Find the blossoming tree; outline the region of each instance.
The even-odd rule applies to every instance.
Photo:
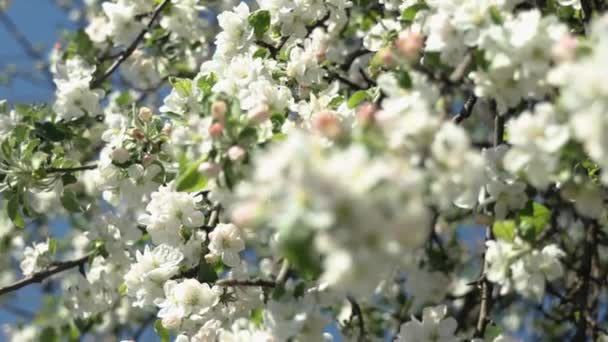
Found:
[[[42,282],[47,300],[38,314],[6,328],[12,341],[136,340],[153,328],[161,341],[420,341],[607,340],[608,206],[608,17],[604,0],[259,0],[255,1],[151,0],[88,0],[81,8],[84,26],[61,41],[46,60],[47,71],[55,86],[55,101],[45,104],[0,103],[0,189],[4,210],[0,216],[0,306],[4,306],[18,290]],[[48,229],[59,218],[71,227],[65,237],[53,236]]]

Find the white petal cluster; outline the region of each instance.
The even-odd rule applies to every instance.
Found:
[[[505,168],[512,173],[522,172],[533,186],[544,189],[550,182],[548,175],[552,174],[556,168],[559,160],[559,150],[569,141],[570,133],[568,127],[559,123],[557,116],[552,105],[545,103],[536,105],[533,112],[526,111],[507,123],[507,131],[509,135],[509,142],[513,147],[505,154],[503,162]]]
[[[217,302],[218,298],[216,291],[212,290],[208,284],[201,284],[197,279],[186,279],[180,282],[172,280],[167,281],[164,285],[165,298],[156,300],[155,303],[160,309],[157,316],[170,323],[165,325],[175,325],[183,319],[189,316],[191,319],[198,320],[202,318]]]
[[[163,298],[163,287],[166,281],[178,273],[180,264],[185,257],[179,249],[163,244],[152,249],[148,246],[145,247],[144,252],[136,251],[135,262],[131,266],[129,270],[124,276],[125,284],[127,288],[127,295],[132,297],[134,306],[144,307],[152,305],[156,298]]]
[[[95,66],[89,65],[86,61],[79,57],[73,57],[64,62],[61,62],[55,66],[54,81],[57,87],[56,94],[56,100],[53,108],[60,119],[69,120],[79,118],[85,115],[96,115],[101,113],[102,111],[99,103],[104,93],[103,91],[98,89],[92,90],[90,86],[95,70]]]
[[[501,240],[487,241],[486,262],[487,267],[486,274],[489,281],[499,284],[501,293],[505,294],[513,290],[526,297],[540,302],[545,294],[546,283],[554,280],[562,276],[564,272],[560,260],[565,254],[560,248],[553,244],[545,246],[542,250],[534,249],[519,238],[512,242]]]
[[[26,247],[23,253],[23,259],[20,264],[21,269],[24,275],[28,276],[45,268],[51,264],[53,254],[50,248],[49,241],[40,243],[36,243],[31,246]]]
[[[547,79],[547,75],[550,69],[551,53],[552,46],[566,34],[566,27],[558,22],[557,18],[549,16],[542,16],[538,9],[519,13],[514,18],[507,18],[505,23],[490,27],[478,46],[485,51],[484,56],[488,63],[487,70],[474,72],[470,75],[475,83],[475,94],[481,97],[488,97],[496,100],[500,112],[518,105],[523,98],[541,98],[550,91]]]
[[[205,256],[209,261],[217,258],[221,259],[224,264],[231,267],[235,267],[239,265],[240,261],[239,253],[245,249],[245,244],[240,229],[233,224],[229,224],[219,223],[209,235],[209,253]]]
[[[204,215],[197,207],[197,200],[193,194],[186,193],[173,190],[173,184],[170,185],[162,186],[155,192],[151,194],[151,199],[146,208],[147,213],[140,215],[138,219],[139,223],[145,225],[147,230],[155,244],[167,244],[175,246],[179,245],[181,241],[180,232],[180,228],[184,227],[189,228],[194,228],[204,226]]]
[[[233,221],[243,227],[264,226],[269,223],[276,228],[280,239],[290,239],[292,235],[300,236],[308,231],[315,234],[315,246],[321,254],[325,254],[323,281],[338,288],[366,293],[378,283],[378,274],[389,273],[394,266],[377,258],[394,258],[404,252],[410,251],[420,246],[428,236],[430,215],[429,211],[421,201],[408,199],[419,198],[423,189],[423,175],[413,166],[397,159],[378,161],[371,158],[362,146],[353,145],[346,150],[332,152],[323,149],[319,143],[303,134],[293,131],[287,140],[257,159],[255,174],[251,182],[241,184],[237,187],[235,202],[231,210]]]
[[[445,317],[447,312],[447,306],[443,305],[433,307],[428,307],[423,310],[422,320],[418,320],[415,316],[410,321],[401,325],[396,341],[403,342],[424,342],[428,341],[455,342],[461,340],[455,334],[457,326],[456,320],[451,317]]]

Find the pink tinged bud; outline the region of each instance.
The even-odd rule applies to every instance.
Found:
[[[247,114],[249,119],[253,122],[257,124],[259,124],[265,121],[270,118],[270,109],[268,105],[266,104],[261,104],[249,110],[248,114]]]
[[[424,38],[422,34],[418,32],[406,30],[401,32],[395,42],[395,46],[399,53],[408,59],[414,59],[419,56],[424,44]]]
[[[151,109],[147,107],[141,107],[138,113],[138,117],[141,121],[145,122],[149,122],[152,118],[152,114],[153,116]]]
[[[142,159],[142,164],[144,167],[148,167],[156,159],[155,156],[154,156],[150,154],[145,154]]]
[[[224,129],[224,125],[220,123],[213,123],[209,128],[209,134],[210,134],[212,138],[219,138],[223,133]]]
[[[358,107],[357,112],[357,117],[360,122],[364,124],[368,124],[374,121],[374,119],[377,109],[375,105],[371,103],[367,102],[364,103]]]
[[[230,160],[235,162],[239,162],[243,160],[246,154],[246,151],[241,146],[235,145],[228,149],[227,153]]]
[[[216,100],[218,101],[214,101],[211,107],[212,117],[217,120],[219,121],[223,121],[225,117],[225,114],[227,110],[227,106],[226,102],[221,100]]]
[[[166,135],[170,135],[172,131],[172,124],[170,122],[166,122],[163,127],[162,130],[162,132]]]
[[[112,151],[110,156],[113,161],[120,164],[124,163],[128,161],[130,157],[130,155],[129,151],[124,148],[120,147],[118,148],[117,148]]]
[[[392,52],[389,48],[382,48],[378,53],[378,57],[381,62],[384,66],[390,67],[390,66],[394,65],[395,61],[395,59]]]
[[[219,173],[220,172],[220,168],[218,164],[211,162],[205,162],[201,163],[198,169],[199,172],[204,175],[212,178],[216,177]]]
[[[315,57],[318,62],[324,61],[326,59],[327,51],[328,47],[326,43],[322,43],[324,44],[321,44],[315,54]]]
[[[576,54],[576,50],[578,46],[578,41],[573,35],[568,34],[565,35],[558,41],[553,45],[551,50],[553,57],[557,60],[562,62],[574,60]]]
[[[236,225],[240,227],[244,227],[251,226],[255,220],[257,206],[253,203],[245,203],[237,206],[232,213],[232,222]]]
[[[55,42],[54,46],[53,47],[54,50],[57,51],[61,50],[62,46],[63,45],[59,42]]]
[[[143,131],[142,130],[138,128],[135,128],[131,130],[131,136],[132,136],[137,140],[141,141],[145,139],[145,135]]]
[[[342,128],[340,123],[337,117],[333,112],[327,111],[321,111],[313,116],[313,126],[323,135],[328,138],[333,139],[337,138],[342,132]]]
[[[176,316],[171,316],[163,318],[161,322],[163,327],[169,330],[175,330],[179,328],[181,324],[181,320],[180,317]]]

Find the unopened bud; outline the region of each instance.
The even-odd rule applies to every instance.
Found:
[[[151,109],[147,107],[142,107],[139,109],[138,118],[141,120],[145,122],[149,122],[151,119],[153,114],[152,113]]]
[[[395,46],[401,55],[408,59],[414,59],[419,56],[424,44],[424,38],[422,34],[415,31],[406,30],[401,32],[395,42]]]
[[[560,40],[553,44],[551,51],[552,55],[556,60],[561,62],[570,61],[574,59],[576,55],[576,50],[578,46],[578,40],[573,36],[569,34],[563,36]]]
[[[148,167],[155,159],[155,158],[153,155],[149,154],[145,154],[142,159],[142,164],[144,167]]]
[[[170,122],[166,122],[163,126],[162,131],[165,135],[170,135],[172,131],[172,124]]]
[[[384,66],[389,67],[395,64],[395,59],[391,50],[390,49],[385,47],[386,48],[383,48],[377,52],[377,55],[380,61]]]
[[[137,128],[133,128],[131,131],[131,136],[132,136],[137,140],[141,141],[145,139],[145,135],[143,131],[141,129]]]
[[[208,131],[212,138],[219,138],[223,133],[224,129],[224,125],[220,123],[214,123],[209,127]]]
[[[374,121],[374,117],[377,110],[376,106],[370,102],[366,102],[364,103],[358,107],[357,112],[357,117],[360,122],[364,124],[368,124]]]
[[[235,145],[231,147],[227,150],[228,157],[231,161],[238,162],[243,160],[246,154],[246,152],[241,146]]]
[[[198,170],[201,174],[205,175],[212,178],[217,176],[219,174],[220,168],[218,164],[211,162],[204,162],[199,165]]]
[[[261,104],[257,106],[248,111],[248,118],[255,123],[259,124],[267,120],[270,116],[270,109],[268,105],[266,104]]]
[[[122,147],[120,147],[115,149],[111,152],[110,156],[113,161],[117,163],[122,164],[128,161],[130,157],[130,155],[129,151]]]
[[[313,116],[313,126],[319,131],[327,138],[334,139],[338,137],[342,132],[342,128],[340,123],[338,119],[335,114],[329,111],[321,111]]]
[[[233,211],[231,216],[233,223],[240,227],[245,227],[249,226],[253,223],[255,219],[255,215],[257,206],[253,203],[245,203],[237,206]]]
[[[179,316],[175,315],[174,315],[163,318],[161,322],[163,327],[169,330],[174,330],[178,329],[181,324],[181,320]]]
[[[226,102],[221,100],[217,100],[216,102],[215,100],[211,106],[212,117],[217,120],[220,121],[224,120],[225,114],[227,110],[227,106]]]

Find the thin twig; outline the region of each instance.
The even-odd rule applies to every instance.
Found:
[[[77,259],[68,261],[55,263],[49,266],[45,269],[39,272],[33,274],[4,287],[0,288],[0,296],[10,292],[14,291],[31,284],[35,283],[39,283],[51,276],[69,269],[80,266],[88,261],[90,254],[88,254]]]
[[[484,248],[482,260],[480,283],[479,285],[481,290],[480,307],[477,322],[473,336],[475,338],[483,338],[488,324],[491,321],[490,314],[493,302],[492,294],[493,290],[493,284],[487,279],[486,272],[486,263],[485,259],[486,255],[485,245]],[[496,147],[503,143],[505,118],[498,113],[497,113],[495,100],[491,102],[491,107],[495,117],[494,124],[494,138],[493,145]],[[493,239],[492,229],[489,225],[485,230],[485,240],[486,242]]]
[[[66,173],[82,171],[88,170],[92,170],[97,168],[97,164],[94,164],[90,165],[85,165],[76,167],[64,168],[58,168],[52,167],[45,169],[46,173]]]
[[[134,40],[123,52],[119,54],[118,58],[105,72],[101,77],[94,79],[91,83],[90,87],[95,88],[99,87],[124,61],[130,57],[146,34],[153,26],[156,20],[165,7],[170,3],[170,0],[164,0],[154,11],[150,20],[147,25]]]
[[[266,287],[273,288],[277,286],[277,283],[273,281],[260,279],[243,280],[233,279],[220,279],[215,284],[219,286],[239,286],[262,287]]]
[[[359,336],[358,340],[361,341],[365,341],[365,334],[366,336],[365,325],[363,315],[361,308],[357,301],[351,296],[347,296],[347,298],[350,303],[352,307],[352,315],[351,319],[352,321],[352,317],[356,316],[358,318]]]
[[[457,124],[459,124],[469,117],[472,113],[475,105],[478,99],[476,95],[475,94],[471,94],[467,99],[463,105],[463,106],[460,111],[457,115],[453,117],[453,122]]]

